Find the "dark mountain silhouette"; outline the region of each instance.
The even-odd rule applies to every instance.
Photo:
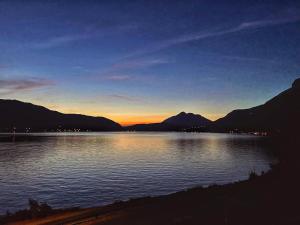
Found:
[[[246,109],[235,110],[231,112],[223,118],[219,119],[212,124],[212,131],[227,131],[231,130],[250,131],[261,131],[280,132],[285,131],[293,132],[300,127],[300,78],[295,80],[291,88],[284,91],[264,104],[252,108]]]
[[[139,124],[127,127],[126,128],[127,130],[142,131],[177,131],[188,130],[186,131],[193,130],[204,130],[210,125],[211,121],[207,119],[200,115],[189,113],[182,112],[177,115],[168,118],[160,123],[144,124]]]
[[[199,115],[195,114],[182,112],[165,120],[160,123],[145,124],[141,124],[125,127],[125,130],[144,131],[208,131],[206,130],[228,132],[228,131],[247,132],[253,131],[286,132],[296,132],[300,125],[300,78],[293,82],[292,87],[281,93],[264,104],[252,108],[235,110],[231,112],[224,117],[213,122]],[[16,132],[33,131],[45,131],[70,130],[77,129],[93,131],[113,131],[124,130],[121,126],[113,121],[103,117],[95,117],[76,114],[65,114],[50,110],[44,107],[22,102],[15,100],[0,100],[0,132],[11,132],[15,128]]]
[[[117,123],[113,121],[103,117],[96,117],[88,116],[77,114],[65,114],[47,109],[47,108],[15,100],[0,100],[0,131],[5,132],[11,132],[15,128],[16,132],[33,131],[57,131],[58,129],[62,130],[77,129],[95,131],[113,131],[122,130],[122,127]]]
[[[182,112],[175,116],[173,116],[163,121],[162,123],[168,124],[181,127],[195,127],[208,126],[211,122],[210,120],[202,116],[197,114]]]

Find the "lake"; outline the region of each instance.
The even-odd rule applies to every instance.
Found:
[[[53,133],[31,134],[22,138],[15,137],[15,142],[4,141],[0,143],[0,215],[8,210],[12,212],[27,207],[29,197],[44,202],[54,207],[72,207],[76,206],[85,207],[108,204],[118,200],[147,196],[153,196],[167,194],[201,185],[223,184],[248,178],[250,171],[255,171],[259,174],[270,169],[270,164],[277,160],[270,154],[264,138],[255,136],[245,135],[203,133],[149,132],[126,132],[108,133]]]

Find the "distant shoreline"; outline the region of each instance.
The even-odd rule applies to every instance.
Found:
[[[92,134],[96,134],[115,133],[115,134],[122,133],[126,133],[126,134],[130,133],[134,134],[141,133],[147,133],[151,134],[156,133],[176,133],[197,134],[205,133],[218,134],[239,135],[244,135],[256,137],[261,137],[270,138],[273,136],[260,135],[252,133],[239,133],[217,132],[196,132],[174,131],[100,131],[94,132],[36,132],[24,133],[20,132],[19,134],[18,132],[12,133],[1,133],[0,131],[0,143],[3,142],[9,142],[28,141],[32,141],[37,140],[40,138],[44,138],[53,136],[57,137],[58,136],[76,136]]]

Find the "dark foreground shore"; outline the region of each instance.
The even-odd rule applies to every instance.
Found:
[[[300,225],[300,182],[298,182],[300,169],[299,159],[300,155],[300,145],[298,140],[293,138],[280,142],[276,143],[280,160],[279,164],[273,167],[271,171],[260,176],[253,174],[249,175],[249,180],[221,186],[213,186],[206,188],[196,188],[161,197],[151,197],[121,202],[106,206],[97,208],[80,209],[58,210],[50,211],[48,216],[41,218],[21,218],[21,214],[12,215],[1,219],[0,224],[46,224],[50,225],[59,224],[108,224],[112,225],[116,224],[141,225],[180,224],[184,225],[191,224],[219,224],[230,225],[234,224],[239,225],[265,224],[275,225],[279,224],[286,225]]]

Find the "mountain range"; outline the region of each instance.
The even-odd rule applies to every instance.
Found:
[[[208,128],[212,121],[202,116],[197,114],[181,112],[177,115],[168,118],[160,123],[143,124],[139,124],[131,126],[129,126],[125,128],[126,130],[139,131],[183,131],[187,130],[196,129],[200,131],[203,131]]]
[[[196,114],[182,112],[159,123],[144,124],[140,124],[124,127],[117,123],[104,117],[95,117],[76,114],[65,114],[47,109],[47,108],[15,100],[0,100],[0,132],[12,132],[10,131],[23,132],[56,131],[74,130],[89,131],[120,131],[124,130],[131,131],[201,131],[224,132],[234,131],[241,132],[246,132],[261,131],[274,132],[289,131],[296,132],[300,125],[300,78],[293,82],[292,87],[284,91],[264,104],[247,109],[240,109],[232,111],[224,117],[215,121],[211,121],[203,116]]]
[[[211,130],[216,131],[227,131],[231,130],[252,131],[269,131],[274,132],[289,131],[298,129],[300,125],[300,78],[294,81],[291,88],[284,91],[268,101],[266,103],[252,108],[246,109],[235,110],[231,112],[224,117],[219,119],[212,124]]]
[[[88,116],[77,114],[65,114],[55,111],[50,110],[44,107],[22,102],[15,100],[0,100],[0,131],[5,132],[10,132],[14,130],[17,132],[28,132],[51,131],[77,130],[102,131],[113,131],[122,130],[121,125],[113,121],[103,117],[96,117]]]

